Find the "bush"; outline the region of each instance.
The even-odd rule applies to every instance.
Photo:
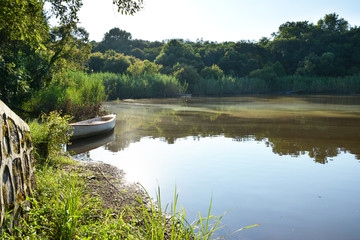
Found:
[[[60,101],[64,95],[67,88],[63,85],[55,84],[50,84],[50,85],[39,90],[33,93],[29,101],[28,101],[23,104],[23,108],[30,112],[33,112],[37,116],[41,114],[42,113],[48,113],[55,110],[60,110]]]
[[[201,76],[206,79],[212,79],[210,78],[218,79],[224,76],[224,74],[223,70],[219,69],[221,68],[215,64],[210,67],[204,67],[201,71]]]
[[[105,60],[104,65],[102,71],[106,72],[121,73],[125,73],[125,72],[130,65],[131,64],[128,58],[123,54],[116,53],[114,50],[107,50],[104,56]]]
[[[47,115],[43,114],[41,117],[41,122],[34,120],[29,123],[30,130],[31,132],[32,140],[38,160],[42,162],[48,162],[60,152],[63,144],[66,144],[69,140],[70,136],[67,134],[70,127],[68,124],[72,117],[66,115],[62,117],[59,112],[54,111]]]
[[[157,74],[162,67],[162,65],[158,65],[147,60],[142,61],[140,60],[135,60],[135,61],[129,68],[128,66],[127,72],[131,75],[136,75],[153,74]]]
[[[95,72],[99,72],[103,69],[105,61],[103,54],[99,52],[96,52],[91,54],[89,59],[88,64],[90,71]]]
[[[69,72],[64,76],[56,76],[50,85],[33,93],[31,99],[23,105],[23,108],[31,112],[34,112],[37,116],[42,113],[49,113],[55,110],[60,111],[64,114],[72,115],[75,121],[93,117],[102,114],[101,108],[101,104],[106,98],[105,90],[101,78],[97,75],[90,75],[83,72]]]

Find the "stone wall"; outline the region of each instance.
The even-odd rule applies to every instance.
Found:
[[[0,214],[0,234],[5,225],[11,228],[18,225],[22,215],[30,205],[26,200],[26,196],[30,196],[32,187],[35,187],[34,163],[33,150],[32,146],[29,126],[19,117],[13,112],[0,100],[0,183]]]

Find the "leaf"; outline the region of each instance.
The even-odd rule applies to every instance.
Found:
[[[260,224],[255,224],[253,225],[247,226],[239,229],[234,232],[233,234],[241,231],[247,229],[255,227],[260,226]]]

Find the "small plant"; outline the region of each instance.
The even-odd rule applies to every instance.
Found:
[[[67,133],[70,128],[69,124],[68,124],[71,119],[70,115],[61,116],[60,112],[54,111],[48,115],[44,114],[41,117],[41,121],[35,120],[29,123],[33,144],[35,146],[37,155],[38,155],[38,160],[45,160],[50,159],[58,154],[58,152],[62,149],[62,145],[67,143],[70,137]]]
[[[102,106],[100,103],[96,104],[89,103],[79,104],[74,104],[72,101],[68,101],[62,105],[62,108],[65,112],[73,117],[72,120],[75,121],[79,121],[87,119],[96,117],[101,115],[105,115],[108,114],[108,113],[100,107]]]

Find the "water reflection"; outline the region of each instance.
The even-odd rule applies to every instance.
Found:
[[[111,142],[115,140],[115,134],[113,130],[106,133],[99,135],[85,138],[81,139],[74,140],[67,145],[67,150],[70,154],[75,155],[76,153],[76,155],[89,152],[89,151],[97,148]]]
[[[295,157],[306,154],[319,163],[325,164],[332,158],[343,152],[353,153],[360,161],[360,97],[322,96],[296,97],[276,97],[269,97],[213,98],[163,99],[111,102],[107,103],[105,107],[111,111],[117,113],[117,121],[115,130],[116,140],[107,145],[106,149],[115,152],[125,149],[131,143],[140,141],[143,137],[160,138],[171,145],[178,139],[190,136],[201,137],[217,136],[221,135],[239,141],[255,140],[264,141],[277,155],[290,155]]]

